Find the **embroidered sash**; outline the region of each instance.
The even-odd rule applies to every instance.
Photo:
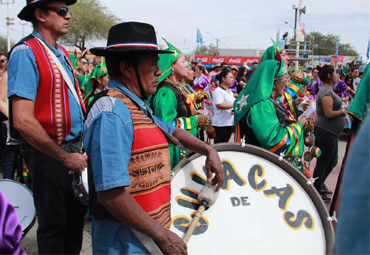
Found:
[[[171,189],[170,185],[171,177],[171,170],[169,152],[167,140],[160,130],[141,110],[133,101],[121,92],[116,90],[110,89],[107,95],[114,97],[120,100],[127,106],[131,113],[134,129],[134,142],[131,151],[131,158],[128,167],[128,172],[130,176],[131,186],[126,188],[143,209],[146,212],[156,221],[169,229],[171,223],[170,208],[170,197]]]

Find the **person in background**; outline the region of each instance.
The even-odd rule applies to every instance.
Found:
[[[306,68],[305,77],[310,79],[310,82],[313,78],[312,71],[313,71],[313,67],[311,65],[307,65]]]
[[[307,86],[307,91],[311,92],[310,93],[310,95],[308,98],[309,100],[313,102],[316,101],[317,95],[317,94],[319,90],[322,85],[322,82],[319,77],[319,74],[321,67],[317,66],[317,67],[313,69],[313,78],[310,84],[308,85]]]
[[[89,69],[89,63],[87,59],[88,58],[83,57],[85,58],[81,58],[80,61],[81,68],[86,72],[90,73],[92,71],[90,70]]]
[[[239,70],[236,77],[236,81],[237,81],[239,86],[237,88],[237,93],[239,94],[242,89],[244,88],[247,83],[249,79],[248,75],[247,77],[248,68],[245,66],[241,66]]]
[[[302,158],[304,145],[303,130],[303,126],[306,120],[305,115],[297,122],[291,119],[284,106],[276,100],[283,95],[285,89],[290,81],[288,73],[283,61],[278,57],[279,61],[273,60],[266,60],[260,63],[245,89],[239,95],[234,104],[235,119],[234,120],[236,127],[235,141],[237,142],[244,138],[246,143],[261,147],[278,155],[283,154],[285,159],[298,169],[302,171]]]
[[[359,76],[360,74],[359,69],[358,67],[354,67],[353,69],[352,67],[351,73],[353,78],[353,82],[355,90],[356,91],[357,91],[359,83],[360,83],[361,79]]]
[[[102,63],[99,63],[90,74],[90,78],[91,82],[86,85],[86,90],[85,92],[84,101],[87,108],[89,105],[97,94],[98,94],[106,88],[108,84],[109,77],[104,58],[102,58]]]
[[[233,103],[235,100],[234,94],[230,88],[233,84],[234,79],[231,71],[227,69],[223,69],[216,77],[220,82],[220,84],[212,94],[213,98],[213,107],[214,111],[213,122],[213,126],[216,132],[216,137],[214,141],[216,145],[216,143],[228,142],[231,136],[234,123],[233,107]]]
[[[348,108],[349,106],[349,98],[348,87],[346,83],[340,79],[339,79],[337,83],[333,86],[333,91],[341,98],[342,102],[342,108]],[[345,125],[344,129],[348,131],[351,127],[351,123],[352,121],[350,115],[347,113],[345,117]],[[341,72],[338,68],[335,73],[339,76],[341,75]]]
[[[5,54],[1,53],[0,54],[0,79],[1,79],[3,74],[6,72],[7,68],[7,58]]]
[[[356,94],[356,92],[354,88],[353,79],[352,75],[348,74],[345,77],[344,83],[345,82],[347,86],[347,91],[349,95],[349,99],[348,101],[349,107],[351,103]]]
[[[258,61],[257,63],[256,61],[252,63],[252,69],[250,70],[248,70],[247,75],[250,79],[253,73],[257,67],[258,65]]]
[[[199,63],[195,60],[192,60],[191,63],[191,67],[194,72],[195,72],[195,68],[198,64]]]
[[[98,63],[94,61],[89,63],[88,74],[90,74],[98,64],[96,64]]]
[[[345,125],[345,116],[347,112],[347,108],[343,108],[341,99],[333,90],[333,86],[339,81],[339,76],[332,65],[326,65],[320,69],[319,77],[323,84],[318,92],[316,101],[317,107],[316,111],[317,115],[314,128],[315,140],[315,145],[321,149],[321,156],[317,159],[317,163],[313,174],[313,178],[319,178],[315,181],[314,185],[316,189],[320,194],[324,202],[328,203],[332,200],[327,196],[329,192],[324,184],[326,179],[337,164],[338,160],[338,137],[341,133]]]
[[[195,74],[196,76],[193,82],[193,86],[192,87],[195,92],[199,92],[201,90],[205,89],[210,82],[210,81],[206,75],[204,75],[204,66],[200,64],[198,64],[195,68]]]
[[[210,89],[212,93],[216,88],[217,87],[215,81],[213,79],[214,76],[220,72],[221,68],[221,64],[217,62],[214,65],[213,69],[209,72],[208,76],[207,76],[211,83],[211,87]]]

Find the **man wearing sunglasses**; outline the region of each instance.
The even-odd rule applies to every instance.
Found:
[[[9,85],[8,96],[11,102],[12,119],[15,130],[19,132],[23,139],[21,150],[33,178],[34,198],[38,219],[37,241],[39,254],[79,254],[81,249],[84,220],[86,209],[81,203],[74,199],[74,195],[71,186],[73,176],[82,172],[87,164],[87,156],[82,154],[82,147],[83,115],[85,110],[78,84],[74,77],[71,63],[66,50],[57,43],[59,37],[67,34],[71,17],[67,6],[74,4],[76,0],[53,1],[49,0],[27,0],[27,4],[18,15],[18,18],[31,22],[34,28],[33,33],[23,39],[11,50],[8,67]]]

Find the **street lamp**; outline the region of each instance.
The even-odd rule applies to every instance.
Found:
[[[296,32],[293,26],[287,22],[285,21],[284,23],[288,25],[292,28],[293,32],[293,38],[295,38],[295,34]]]
[[[210,34],[216,41],[216,51],[217,55],[216,53],[217,57],[219,54],[218,49],[218,45],[219,39],[214,37],[210,32],[205,32],[205,34]]]

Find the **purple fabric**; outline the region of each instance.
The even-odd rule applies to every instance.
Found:
[[[307,85],[307,89],[310,93],[310,96],[307,98],[310,100],[316,100],[317,96],[317,94],[319,90],[323,83],[322,82],[319,77],[315,80],[311,81],[311,83]]]
[[[6,198],[4,194],[0,191],[0,254],[25,254],[19,246],[21,240],[22,234],[22,229],[19,221],[18,216],[13,206],[9,202]]]
[[[193,82],[193,85],[192,86],[194,90],[197,86],[198,87],[202,89],[206,88],[207,85],[210,84],[210,81],[208,77],[204,75],[201,77],[196,77]]]
[[[237,83],[236,78],[235,80],[234,78],[233,83],[230,87],[230,90],[235,94],[237,94],[238,81]]]
[[[339,79],[338,83],[333,86],[333,90],[337,95],[343,99],[341,100],[348,100],[349,98],[349,96],[347,90],[347,85],[344,81],[340,80]]]

